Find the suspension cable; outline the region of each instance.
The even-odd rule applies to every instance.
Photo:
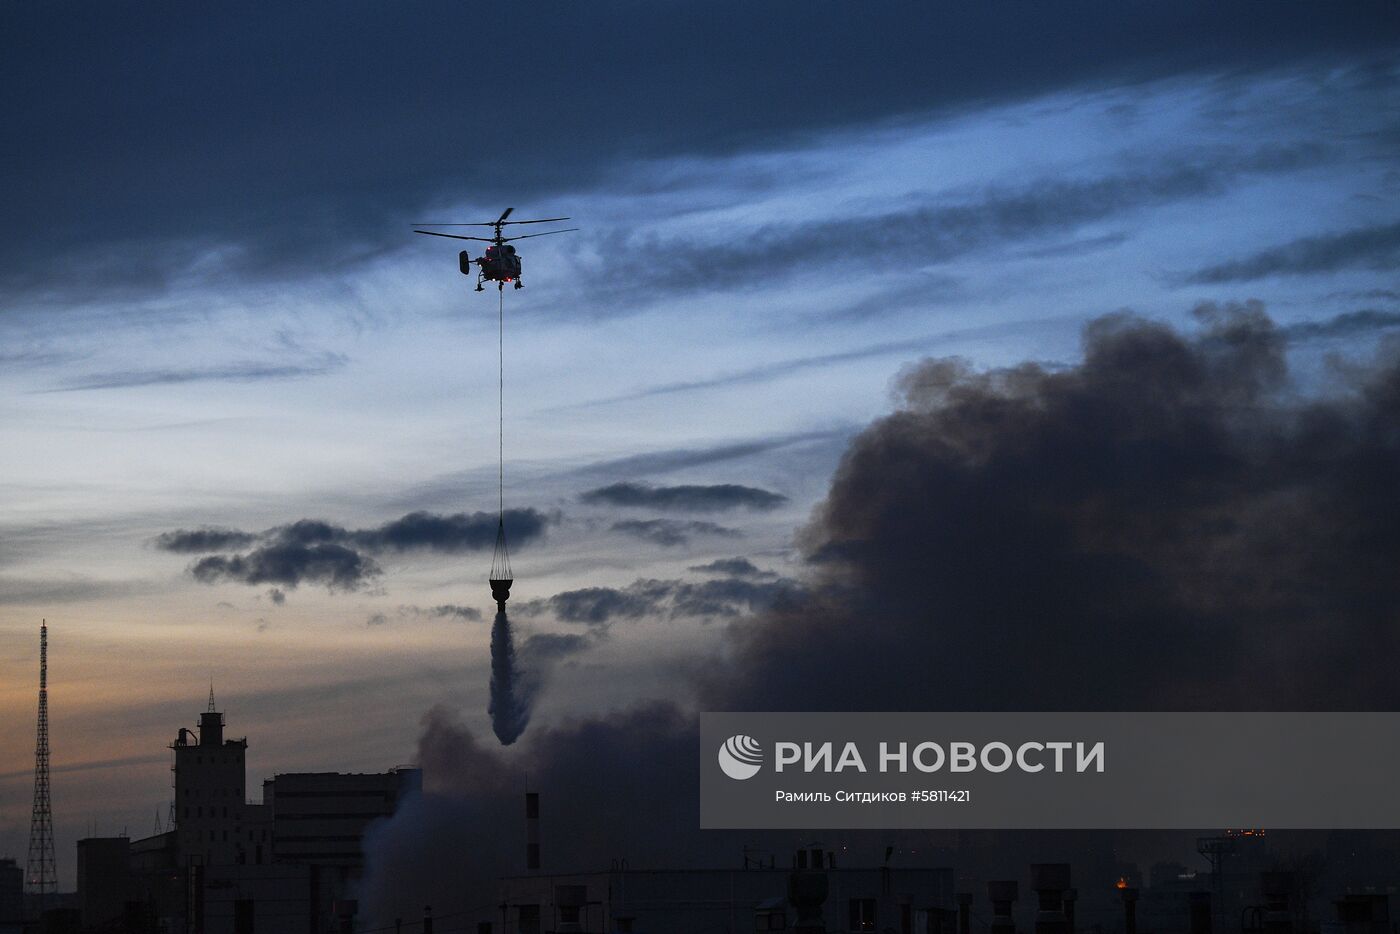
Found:
[[[498,514],[499,522],[503,526],[504,507],[503,502],[503,460],[504,401],[503,360],[503,289],[498,289],[498,448]]]

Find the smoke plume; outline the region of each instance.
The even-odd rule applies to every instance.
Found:
[[[500,920],[494,880],[500,874],[524,870],[523,791],[540,792],[542,866],[559,871],[606,867],[611,859],[627,859],[634,865],[713,865],[722,855],[731,856],[727,842],[698,835],[698,774],[693,755],[698,739],[694,720],[661,701],[595,719],[581,719],[534,731],[508,753],[475,737],[450,711],[435,707],[424,718],[418,758],[424,773],[424,793],[405,802],[391,820],[374,823],[365,837],[366,873],[359,893],[366,928],[414,916],[428,903],[439,913],[467,912],[452,927],[474,931],[474,921]]]
[[[1385,662],[1400,649],[1400,484],[1400,368],[1393,357],[1333,368],[1324,391],[1306,392],[1291,378],[1286,337],[1257,303],[1196,308],[1200,329],[1192,335],[1123,313],[1098,319],[1085,328],[1083,362],[1056,368],[1030,363],[983,373],[956,359],[928,359],[902,372],[899,410],[869,426],[852,444],[802,541],[815,576],[806,601],[778,607],[734,631],[734,666],[707,680],[704,704],[735,709],[1396,709],[1400,691]]]
[[[799,591],[730,625],[727,660],[697,664],[700,709],[772,710],[1109,709],[1397,709],[1400,693],[1393,671],[1400,636],[1400,365],[1392,356],[1333,368],[1324,391],[1308,391],[1291,377],[1287,335],[1256,304],[1197,308],[1198,330],[1189,333],[1120,313],[1086,327],[1082,362],[1065,367],[1030,363],[982,372],[957,359],[925,359],[900,375],[898,408],[854,439],[821,506],[800,536],[809,572]],[[523,773],[545,795],[545,866],[567,870],[606,867],[612,858],[629,857],[633,866],[721,865],[759,835],[696,831],[696,721],[688,711],[656,706],[538,731],[515,752],[513,772],[461,730],[430,718],[419,752],[434,797],[382,827],[371,846],[368,884],[388,893],[389,879],[412,876],[408,839],[479,860],[455,878],[484,903],[492,898],[491,876],[517,870],[519,855],[495,862],[482,853],[523,830],[518,814]]]

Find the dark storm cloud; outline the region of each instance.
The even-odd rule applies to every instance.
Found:
[[[1255,305],[1197,308],[1203,331],[1193,337],[1124,314],[1099,319],[1086,328],[1083,363],[1053,369],[1030,363],[982,373],[952,359],[926,361],[901,375],[902,405],[854,441],[802,543],[819,573],[805,596],[735,630],[735,668],[716,673],[702,702],[748,710],[811,706],[803,686],[824,685],[819,704],[834,709],[1392,709],[1400,699],[1387,663],[1399,647],[1400,493],[1400,363],[1384,359],[1331,398],[1299,398],[1289,381],[1284,333]]]
[[[745,508],[760,510],[771,510],[787,502],[787,497],[767,490],[735,484],[657,486],[633,482],[620,482],[588,491],[579,496],[582,501],[589,504],[625,507],[644,507],[663,511],[708,512]]]
[[[1400,222],[1361,228],[1341,233],[1300,238],[1284,245],[1264,250],[1247,257],[1204,268],[1190,275],[1186,281],[1197,284],[1215,284],[1253,280],[1276,275],[1302,275],[1328,273],[1346,269],[1395,270],[1400,264]]]
[[[742,612],[763,610],[785,602],[791,602],[800,592],[800,588],[791,580],[758,581],[738,578],[726,578],[695,583],[681,582],[673,591],[670,612],[672,616],[683,617],[739,616]]]
[[[281,541],[302,543],[331,542],[352,545],[376,552],[397,552],[425,550],[448,554],[487,549],[494,546],[499,518],[495,512],[459,513],[447,515],[416,511],[374,528],[353,530],[321,520],[302,520],[267,531],[263,537]],[[504,516],[507,533],[513,546],[523,545],[542,537],[549,519],[536,509],[506,509]]]
[[[545,599],[527,602],[519,608],[526,615],[550,614],[563,622],[582,624],[600,631],[618,620],[636,620],[645,618],[670,619],[685,617],[733,617],[743,612],[764,609],[784,600],[791,600],[800,590],[795,582],[761,571],[746,562],[735,568],[739,573],[718,579],[695,582],[673,579],[640,579],[625,588],[591,587],[561,592]]]
[[[593,645],[596,640],[592,633],[536,633],[527,637],[521,647],[520,654],[526,660],[533,663],[553,663],[581,653]]]
[[[665,599],[667,586],[661,581],[639,581],[626,589],[591,587],[561,592],[541,601],[532,601],[520,607],[524,613],[533,614],[546,610],[565,622],[604,626],[617,619],[636,619],[654,613]]]
[[[277,364],[244,362],[205,368],[181,369],[132,370],[95,374],[70,381],[51,391],[59,392],[182,384],[200,382],[255,382],[292,379],[323,375],[344,368],[348,358],[339,353],[326,353],[313,362],[297,364]]]
[[[231,550],[245,547],[257,540],[257,535],[228,528],[209,526],[190,530],[176,530],[159,534],[154,541],[156,548],[175,553],[204,553]]]
[[[453,604],[442,604],[430,607],[422,607],[414,605],[400,605],[397,609],[397,614],[401,617],[426,617],[432,619],[449,619],[470,622],[479,622],[483,618],[481,612],[476,608]]]
[[[1395,327],[1400,326],[1400,312],[1393,312],[1368,309],[1359,311],[1344,313],[1322,321],[1297,322],[1280,329],[1289,341],[1301,341],[1343,338],[1369,334]]]
[[[1102,87],[1188,73],[1241,73],[1390,54],[1400,17],[1391,4],[1275,4],[1263,15],[1255,5],[1193,2],[1140,6],[1102,0],[1005,9],[987,4],[904,4],[870,8],[855,18],[840,4],[639,4],[619,2],[493,8],[484,21],[476,8],[444,2],[385,5],[358,1],[332,17],[315,8],[284,4],[255,19],[233,11],[175,11],[126,4],[85,7],[81,16],[55,15],[47,8],[8,4],[0,21],[0,83],[8,141],[0,176],[11,222],[0,234],[0,289],[37,293],[82,285],[108,296],[122,290],[159,290],[212,254],[230,275],[272,277],[359,265],[401,242],[411,210],[468,192],[483,204],[546,203],[558,192],[606,176],[619,155],[725,154],[905,115],[955,111],[1072,87]],[[472,75],[510,74],[510,111],[522,119],[497,119],[470,103],[481,90]],[[463,39],[486,34],[512,36],[512,43],[473,43],[471,75],[459,67]]]
[[[480,611],[474,608],[449,604],[433,606],[426,612],[430,616],[436,618],[453,618],[473,622],[478,622],[482,620],[482,615]]]
[[[286,594],[282,589],[275,587],[269,589],[267,596],[274,605],[284,605],[286,601]]]
[[[759,568],[746,558],[737,557],[728,559],[718,559],[703,565],[691,566],[689,570],[702,573],[724,575],[729,577],[755,580],[776,578],[778,574]]]
[[[649,520],[624,520],[611,524],[612,530],[655,544],[667,547],[685,545],[695,536],[740,537],[741,533],[737,530],[706,521],[691,520],[653,519]]]
[[[201,583],[235,582],[250,585],[274,584],[293,589],[303,582],[325,584],[330,590],[354,590],[383,572],[373,559],[351,548],[336,544],[322,543],[307,545],[294,542],[278,542],[255,548],[243,555],[212,555],[194,562],[189,569],[192,576]]]
[[[493,548],[499,519],[495,513],[461,513],[445,515],[416,511],[371,529],[351,529],[322,520],[304,519],[255,534],[229,529],[172,530],[157,537],[157,546],[172,551],[196,552],[230,550],[257,543],[247,554],[212,555],[190,565],[191,575],[205,583],[229,581],[252,585],[273,584],[293,589],[302,582],[326,584],[331,590],[354,590],[383,573],[372,554],[426,552],[453,554]],[[542,512],[531,508],[507,510],[503,516],[512,547],[521,548],[543,537],[549,520]]]
[[[438,515],[420,511],[412,513],[372,530],[364,530],[351,533],[351,540],[371,550],[396,551],[423,549],[444,553],[457,553],[494,547],[499,517],[493,513]],[[506,531],[512,546],[519,547],[543,536],[548,521],[544,514],[534,509],[512,509],[505,512]]]
[[[649,262],[628,279],[627,288],[683,291],[714,288],[760,276],[766,279],[818,265],[850,264],[864,271],[905,265],[943,262],[965,254],[1052,233],[1061,234],[1079,226],[1151,206],[1221,193],[1236,181],[1257,174],[1290,172],[1320,164],[1328,155],[1318,144],[1293,147],[1261,146],[1250,152],[1214,151],[1187,152],[1115,174],[1071,180],[1059,175],[953,195],[926,196],[921,203],[878,215],[838,218],[795,224],[772,224],[722,243],[617,235],[599,251],[603,255],[643,253]]]

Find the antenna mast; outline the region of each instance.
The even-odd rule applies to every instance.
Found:
[[[41,622],[40,645],[40,680],[38,706],[34,792],[26,872],[27,890],[39,896],[39,909],[41,916],[46,909],[50,894],[56,891],[57,881],[50,794],[47,688],[47,628],[45,619]]]

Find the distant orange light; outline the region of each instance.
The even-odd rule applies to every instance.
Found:
[[[1120,890],[1128,888],[1128,883],[1125,877],[1120,876],[1120,877],[1115,884],[1115,887]]]

